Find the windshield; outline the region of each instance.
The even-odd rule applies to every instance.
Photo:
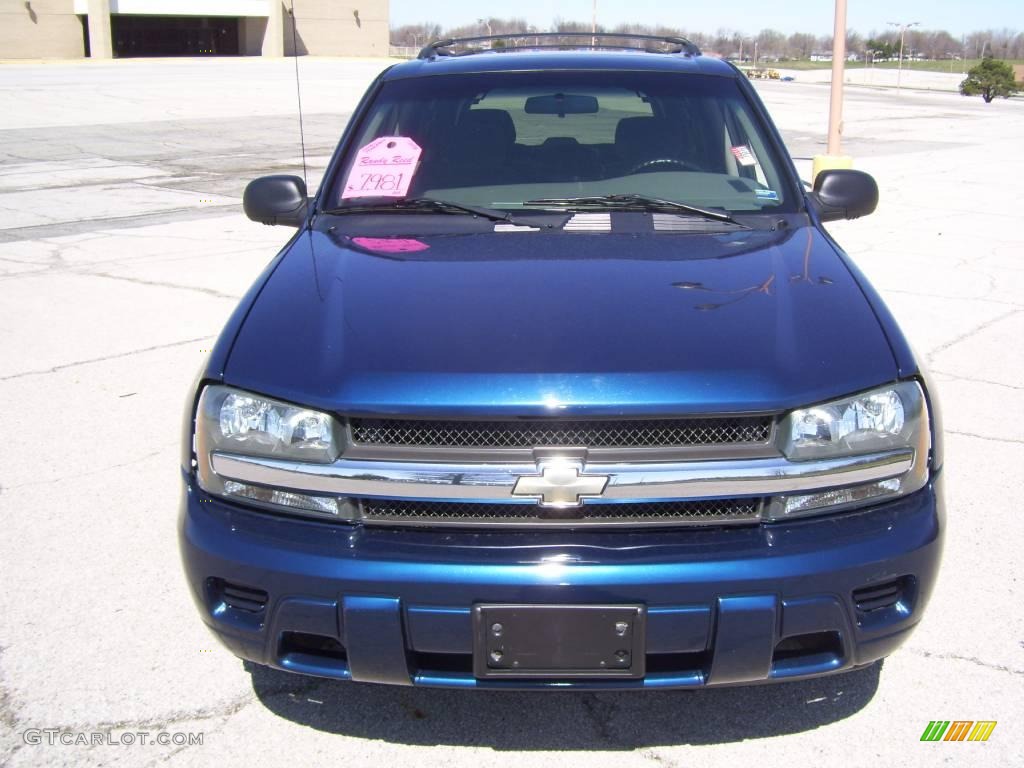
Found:
[[[430,76],[386,82],[362,122],[328,192],[324,208],[373,205],[428,198],[487,208],[528,212],[560,205],[568,209],[587,207],[579,198],[619,197],[611,201],[625,207],[642,205],[641,197],[736,212],[793,211],[784,174],[760,123],[733,79],[689,74],[621,71],[549,71]]]

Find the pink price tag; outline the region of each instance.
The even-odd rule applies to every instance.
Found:
[[[380,253],[411,253],[429,249],[429,245],[414,239],[392,238],[353,237],[352,242],[361,247]]]
[[[410,184],[416,171],[422,149],[408,137],[381,137],[359,149],[342,191],[342,199],[361,197],[403,197],[407,195]]]

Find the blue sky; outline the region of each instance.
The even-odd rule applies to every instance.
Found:
[[[750,34],[769,27],[787,33],[798,31],[829,35],[832,31],[834,3],[829,0],[731,0],[715,3],[668,0],[598,0],[598,22],[610,26],[624,22],[663,23],[696,32],[712,33],[721,27]],[[988,28],[1024,30],[1024,2],[1020,0],[873,0],[848,0],[848,27],[862,33],[885,29],[887,21],[920,22],[926,29],[944,29],[955,35]],[[446,0],[430,3],[419,0],[390,0],[392,26],[421,22],[435,22],[447,27],[468,23],[483,16],[522,17],[532,24],[546,29],[556,16],[567,19],[590,20],[592,0],[516,0],[512,2],[489,2],[478,0]]]

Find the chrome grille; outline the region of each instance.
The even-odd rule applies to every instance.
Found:
[[[538,527],[581,527],[605,525],[715,525],[757,522],[760,518],[762,498],[603,504],[588,504],[566,509],[550,509],[531,504],[473,503],[416,501],[399,499],[363,499],[359,501],[364,522],[431,525],[504,526],[528,525]]]
[[[550,420],[496,421],[449,421],[351,418],[352,437],[355,443],[363,445],[486,448],[518,448],[578,446],[596,448],[682,447],[765,443],[770,438],[772,418],[757,416],[683,419],[558,421]]]

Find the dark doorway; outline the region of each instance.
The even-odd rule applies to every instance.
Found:
[[[91,56],[88,21],[88,15],[79,15],[78,17],[81,23],[83,38],[83,46],[84,56],[87,58]]]
[[[118,57],[228,55],[239,55],[239,28],[241,19],[235,17],[151,16],[115,15],[111,19],[114,55]]]

